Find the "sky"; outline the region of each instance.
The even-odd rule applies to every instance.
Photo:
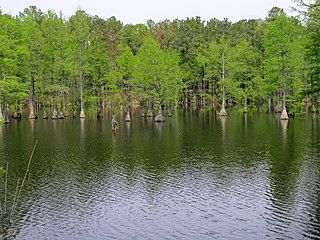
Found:
[[[61,10],[65,17],[69,17],[74,14],[77,9],[80,9],[91,15],[95,15],[105,19],[114,16],[125,24],[130,24],[145,23],[150,19],[156,22],[164,20],[185,19],[188,17],[193,17],[200,16],[202,20],[207,21],[214,18],[220,19],[227,18],[231,21],[235,22],[244,19],[260,18],[264,19],[268,15],[268,11],[275,6],[282,8],[290,15],[290,7],[294,6],[293,0],[160,0],[156,1],[152,0],[0,0],[0,8],[3,13],[9,13],[12,15],[17,15],[25,8],[33,5],[45,12],[48,10],[53,10],[58,14]]]

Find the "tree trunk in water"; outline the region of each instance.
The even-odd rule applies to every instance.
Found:
[[[21,119],[21,114],[18,112],[14,112],[13,117],[12,115],[13,119]]]
[[[268,101],[268,112],[272,112],[271,98],[269,96]]]
[[[313,105],[312,111],[314,114],[318,114],[319,113],[318,108],[318,104],[317,104],[319,101],[318,102],[320,94],[319,92],[318,95],[317,93],[315,97],[314,95],[312,102],[313,102],[312,106]]]
[[[34,100],[33,102],[34,98],[34,76],[32,72],[31,74],[31,92],[30,90],[29,104],[30,110],[29,117],[27,118],[32,119],[36,119],[37,117],[34,110]]]
[[[127,107],[126,110],[125,122],[130,122],[131,121],[130,110],[129,111],[130,107]]]
[[[144,102],[141,102],[141,116],[144,117],[145,117],[144,106]]]
[[[168,117],[172,117],[171,103],[169,103],[168,108]]]
[[[3,115],[4,120],[5,124],[11,123],[10,122],[10,121],[8,113],[8,104],[5,102],[4,106]]]
[[[315,106],[313,102],[312,107],[312,112],[313,114],[317,114],[318,112],[317,108]]]
[[[284,62],[284,57],[286,53],[283,50],[282,55],[282,75],[283,91],[283,107],[280,118],[282,120],[288,120],[288,116],[286,108],[286,86],[285,79],[284,75],[285,76],[284,68],[285,64],[284,66],[285,60]]]
[[[126,104],[126,111],[125,122],[130,122],[131,121],[130,110],[130,97],[127,97]]]
[[[224,53],[222,56],[223,60],[222,58],[222,73],[223,89],[223,94],[222,105],[221,109],[219,113],[219,116],[227,116],[227,113],[225,109],[225,88],[224,84],[225,74],[225,64]]]
[[[245,97],[244,108],[244,114],[247,114],[248,112],[247,99],[247,97]]]
[[[288,115],[286,109],[285,92],[283,98],[283,108],[280,118],[282,120],[288,120]]]
[[[30,103],[30,113],[28,118],[31,119],[36,119],[37,117],[35,113],[33,103]]]
[[[46,108],[44,108],[43,119],[48,119],[48,117],[47,113]]]
[[[2,111],[2,106],[0,101],[0,121],[3,121],[4,123],[4,117]],[[2,92],[0,88],[0,95],[2,95]]]
[[[101,91],[100,96],[99,109],[98,111],[97,118],[102,118],[104,117],[103,113],[104,107],[105,106],[104,103],[103,96],[102,91],[103,93],[104,88],[102,85],[100,88],[100,93]]]
[[[151,99],[148,104],[147,118],[148,117],[153,117],[153,103]]]
[[[21,112],[22,114],[22,105],[20,104],[19,108],[20,109],[16,108],[15,112],[14,112],[12,117],[14,118],[12,119],[21,119],[22,117]],[[20,102],[16,103],[19,104],[19,103]]]
[[[51,116],[51,119],[58,119],[57,105],[56,102],[55,98],[53,98],[53,112]]]
[[[4,121],[4,118],[2,112],[2,106],[0,102],[0,121]]]
[[[44,98],[42,100],[43,104],[42,102],[43,106],[44,111],[43,109],[44,112],[43,113],[43,119],[48,119],[48,116],[45,103]]]
[[[160,102],[159,107],[159,109],[158,114],[155,119],[155,122],[165,122],[165,119],[162,113],[162,107]]]
[[[279,93],[277,99],[277,104],[274,110],[275,113],[281,113],[282,109],[281,103],[280,102],[280,98]]]
[[[225,94],[224,85],[223,88],[223,94],[222,105],[221,109],[219,113],[219,116],[227,116],[227,113],[225,109]]]
[[[215,89],[214,82],[212,82],[212,105],[215,106],[215,100],[214,93]]]
[[[63,96],[64,102],[63,108],[64,112],[64,117],[67,117],[65,118],[69,117],[68,101],[68,97],[66,93],[64,93],[64,98]]]
[[[58,119],[64,119],[63,108],[63,92],[61,92],[61,98],[60,105],[60,109],[58,117]]]
[[[81,104],[80,109],[80,118],[85,118],[84,108],[83,95],[83,69],[81,66],[80,71],[80,101],[81,99],[80,106]]]
[[[100,101],[99,108],[97,116],[97,118],[103,118],[104,117],[103,114],[103,101]]]
[[[64,115],[62,110],[61,108],[58,115],[58,119],[64,119]]]

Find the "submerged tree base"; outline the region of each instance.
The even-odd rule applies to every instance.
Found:
[[[115,134],[119,132],[119,125],[117,121],[115,119],[115,115],[113,115],[112,118],[112,132]]]
[[[54,108],[54,110],[51,116],[51,119],[58,119],[58,114],[56,110]]]
[[[43,117],[43,119],[48,119],[48,116],[46,110],[44,110]]]
[[[245,114],[249,113],[248,112],[248,108],[249,107],[245,106],[243,112]]]
[[[64,114],[62,110],[61,109],[58,115],[58,119],[64,119]]]
[[[152,110],[148,109],[147,113],[147,117],[153,117],[153,113]]]
[[[158,114],[155,119],[155,122],[165,122],[165,119],[162,113],[158,113]]]
[[[21,119],[22,118],[21,113],[19,113],[15,112],[12,117],[14,119]]]
[[[225,109],[223,107],[218,114],[220,116],[227,116],[227,113]]]
[[[35,115],[34,111],[31,111],[28,118],[31,119],[37,119],[38,118],[36,114]]]
[[[277,105],[274,110],[275,113],[281,113],[282,112],[282,108],[281,104],[277,104]]]
[[[288,115],[285,107],[282,111],[280,118],[280,120],[288,120]]]
[[[10,122],[10,120],[7,114],[4,114],[3,119],[4,119],[4,123],[7,124],[11,123]]]
[[[104,117],[102,110],[100,109],[97,115],[98,120],[99,119]]]
[[[125,118],[125,122],[130,122],[131,121],[131,117],[129,112],[127,112]]]
[[[318,112],[317,108],[313,105],[312,109],[312,113],[317,114]]]
[[[80,118],[85,118],[85,114],[83,109],[81,109],[80,114]]]

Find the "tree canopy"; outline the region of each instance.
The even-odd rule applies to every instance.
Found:
[[[199,17],[194,17],[183,20],[167,20],[156,23],[150,20],[146,24],[124,25],[114,17],[106,19],[88,15],[84,10],[78,10],[68,20],[50,10],[45,13],[33,6],[25,9],[17,16],[0,12],[0,39],[2,43],[0,50],[0,102],[7,102],[14,111],[18,111],[20,104],[27,104],[30,87],[30,78],[35,77],[35,102],[47,105],[52,99],[63,100],[65,106],[76,109],[82,104],[95,106],[104,101],[122,103],[126,97],[130,96],[131,101],[147,101],[151,100],[166,104],[173,102],[201,104],[207,103],[221,105],[223,88],[226,92],[227,102],[243,107],[247,102],[253,105],[267,103],[269,98],[276,101],[280,94],[289,94],[289,107],[294,111],[301,111],[300,104],[305,96],[310,96],[317,101],[319,90],[320,62],[319,53],[320,35],[319,18],[319,0],[307,4],[302,1],[298,1],[304,9],[304,19],[288,16],[281,8],[273,7],[266,19],[246,19],[233,23],[227,19],[219,20],[214,18],[206,22]]]

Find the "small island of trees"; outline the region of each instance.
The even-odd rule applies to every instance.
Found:
[[[320,25],[320,1],[316,0],[307,4],[302,1],[297,1],[301,18],[289,16],[282,9],[275,7],[270,10],[267,19],[257,19],[243,20],[233,23],[227,19],[219,20],[214,18],[206,22],[197,17],[171,21],[167,20],[156,23],[150,19],[146,24],[125,25],[113,16],[105,20],[97,16],[91,16],[82,10],[78,10],[70,18],[64,18],[62,13],[58,14],[53,11],[43,12],[34,6],[24,9],[17,17],[0,11],[0,122],[9,122],[9,116],[20,118],[23,110],[28,108],[29,118],[39,117],[56,119],[72,116],[85,117],[85,107],[93,107],[97,109],[98,117],[103,117],[102,108],[107,105],[114,105],[124,107],[126,112],[126,121],[130,121],[130,107],[140,106],[143,115],[153,116],[153,106],[159,110],[155,121],[164,121],[162,110],[165,106],[170,117],[173,105],[214,105],[218,110],[220,115],[227,115],[226,106],[237,106],[247,113],[249,108],[265,105],[268,111],[296,114],[310,110],[317,113],[320,88]],[[41,107],[43,115],[37,117],[37,111]]]

